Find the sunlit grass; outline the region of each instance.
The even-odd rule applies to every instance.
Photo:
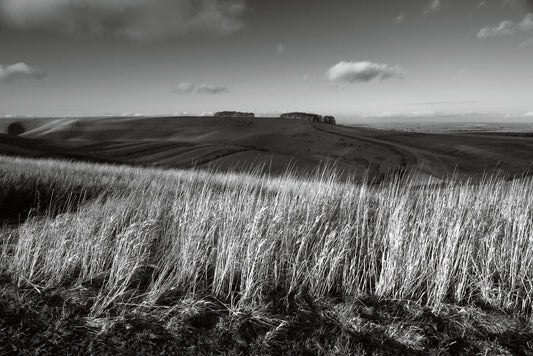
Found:
[[[530,315],[533,297],[533,181],[529,179],[506,181],[497,177],[489,177],[475,184],[444,184],[421,188],[393,180],[378,186],[341,182],[321,171],[314,180],[289,175],[276,178],[248,174],[219,174],[201,171],[168,171],[50,161],[0,158],[1,201],[14,201],[13,196],[30,200],[20,207],[20,225],[9,233],[5,232],[1,265],[22,284],[30,284],[38,288],[51,288],[67,284],[71,287],[96,279],[104,281],[92,309],[94,315],[100,314],[115,303],[128,301],[140,305],[153,305],[167,292],[178,290],[187,296],[213,295],[234,305],[260,305],[273,290],[280,290],[287,295],[304,292],[314,299],[338,298],[345,299],[370,295],[392,299],[410,299],[437,309],[444,303],[483,304]],[[3,204],[3,214],[10,207]]]

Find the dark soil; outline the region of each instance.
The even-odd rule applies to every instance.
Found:
[[[89,315],[93,300],[90,296],[90,288],[44,290],[30,287],[17,287],[5,273],[0,279],[0,355],[118,355],[224,355],[311,355],[334,354],[410,355],[439,354],[448,355],[491,354],[533,355],[533,330],[526,319],[494,311],[490,312],[447,305],[438,313],[409,301],[395,301],[366,298],[350,301],[312,301],[305,291],[282,296],[276,291],[272,292],[261,309],[243,308],[231,311],[216,299],[207,296],[186,302],[182,293],[168,293],[153,307],[138,308],[114,306],[98,318]],[[82,289],[87,292],[84,298],[73,298]]]

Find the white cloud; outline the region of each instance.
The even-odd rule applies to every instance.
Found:
[[[178,85],[176,91],[179,94],[188,94],[193,92],[195,88],[196,87],[192,84],[187,82],[183,82],[179,84]]]
[[[277,45],[276,49],[277,53],[282,54],[280,53],[284,53],[287,49],[286,45],[281,43]]]
[[[137,40],[146,40],[159,39],[177,36],[191,32],[206,32],[218,34],[227,34],[241,29],[243,25],[241,16],[245,9],[245,0],[84,0],[1,0],[0,5],[0,22],[5,26],[17,29],[41,29],[73,34],[92,35],[101,36],[108,35]]]
[[[126,117],[142,117],[147,116],[146,114],[138,112],[126,112],[119,114],[119,116]]]
[[[344,82],[348,83],[361,82],[369,82],[375,79],[383,80],[394,77],[402,77],[400,70],[397,66],[391,66],[387,64],[380,64],[367,61],[359,62],[346,62],[342,61],[326,71],[326,78],[332,82]]]
[[[507,35],[513,35],[516,31],[516,27],[514,22],[509,20],[504,20],[506,21],[501,21],[498,25],[494,26],[485,27],[480,30],[477,35],[478,38],[483,39],[483,38],[496,37]]]
[[[209,94],[214,95],[221,94],[229,92],[228,88],[224,86],[219,86],[208,84],[201,84],[196,88],[196,92],[202,94]]]
[[[528,112],[524,114],[524,116],[529,117],[533,117],[533,110],[532,112]]]
[[[532,37],[530,38],[529,38],[521,43],[520,45],[522,48],[526,48],[531,47],[533,46],[533,37]]]
[[[177,88],[174,92],[178,94],[183,94],[181,95],[194,93],[203,94],[209,94],[214,95],[221,94],[230,92],[228,87],[215,85],[205,83],[203,84],[197,85],[187,82],[183,82],[178,84]]]
[[[518,32],[526,32],[533,31],[533,13],[528,13],[523,20],[516,24],[514,21],[510,20],[501,21],[498,25],[485,27],[480,30],[477,35],[478,38],[482,39],[491,37],[510,36],[514,35]]]
[[[404,13],[399,14],[396,18],[395,21],[397,24],[402,23],[405,21],[406,14]]]
[[[530,13],[526,15],[526,16],[518,25],[518,26],[521,30],[525,32],[532,31],[533,29],[533,13]]]
[[[16,63],[16,64],[5,66],[0,65],[0,82],[12,82],[18,80],[27,78],[34,79],[43,79],[46,75],[45,73],[30,66],[25,63]]]
[[[426,15],[434,13],[440,10],[441,8],[441,1],[439,0],[430,0],[429,4],[425,7],[424,12]]]

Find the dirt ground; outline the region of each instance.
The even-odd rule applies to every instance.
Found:
[[[499,311],[481,307],[443,306],[438,312],[409,301],[380,300],[370,297],[346,301],[340,300],[312,301],[304,292],[287,296],[274,289],[262,307],[230,309],[219,300],[206,295],[193,299],[177,295],[167,295],[152,307],[112,306],[101,316],[90,315],[91,299],[90,286],[85,288],[85,295],[78,289],[39,290],[30,286],[17,287],[5,273],[1,279],[0,296],[0,355],[117,355],[171,355],[175,354],[192,355],[276,355],[280,354],[305,355],[417,355],[432,354],[455,355],[488,354],[509,355],[533,355],[533,331],[531,321]]]

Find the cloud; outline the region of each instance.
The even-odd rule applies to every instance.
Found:
[[[278,44],[276,48],[276,52],[280,54],[285,52],[287,49],[286,45],[281,43],[279,44]]]
[[[452,79],[456,80],[463,77],[470,72],[468,70],[460,69],[462,70],[458,70],[455,74],[451,76],[451,80]]]
[[[426,15],[434,13],[440,10],[441,8],[441,1],[439,0],[430,0],[429,4],[424,8],[424,14],[426,14]]]
[[[529,117],[533,117],[533,110],[532,112],[528,112],[524,114],[524,116]]]
[[[404,13],[399,14],[396,18],[395,21],[397,24],[402,23],[405,21],[406,14]]]
[[[224,86],[220,86],[208,84],[204,83],[205,84],[196,85],[191,83],[185,82],[181,82],[183,83],[178,84],[177,88],[174,92],[181,95],[190,94],[194,92],[200,94],[205,94],[216,95],[230,92],[228,88]]]
[[[25,63],[16,63],[16,64],[5,66],[0,65],[0,82],[11,82],[23,79],[43,79],[46,75],[45,73],[30,66]]]
[[[387,64],[382,64],[365,61],[361,62],[346,62],[342,61],[326,71],[326,78],[332,82],[344,82],[348,83],[361,82],[359,83],[369,82],[375,79],[385,80],[394,77],[402,77],[400,70],[397,66],[391,66]]]
[[[532,31],[533,29],[533,13],[530,13],[525,16],[525,17],[518,25],[519,28],[524,32]]]
[[[507,20],[501,21],[498,25],[485,27],[480,30],[477,35],[478,38],[483,39],[493,37],[510,36],[514,35],[518,32],[526,32],[533,31],[533,13],[528,13],[523,20],[517,23],[511,20]]]
[[[216,95],[225,93],[230,92],[228,88],[224,86],[219,86],[207,84],[201,84],[196,88],[196,92],[202,94],[207,94]]]
[[[183,82],[177,85],[176,93],[181,94],[188,94],[193,92],[195,88],[196,87],[192,84],[187,82]]]
[[[521,43],[520,45],[522,48],[526,48],[531,47],[533,46],[533,37],[532,37],[530,38],[529,38]]]
[[[498,25],[494,26],[484,27],[478,32],[477,37],[481,39],[492,37],[498,37],[506,35],[514,35],[516,31],[516,27],[514,22],[509,20],[504,20],[506,21],[501,21]]]
[[[241,17],[246,7],[244,0],[86,0],[1,0],[0,5],[0,23],[7,27],[25,30],[46,30],[71,34],[78,34],[94,36],[109,36],[139,40],[149,40],[173,37],[192,32],[203,32],[219,34],[227,34],[240,30],[243,26]]]

